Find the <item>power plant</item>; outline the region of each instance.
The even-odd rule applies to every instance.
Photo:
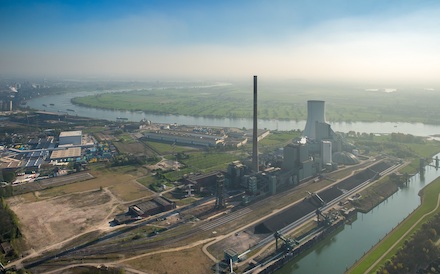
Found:
[[[225,186],[228,188],[245,188],[247,194],[243,196],[243,203],[247,204],[257,199],[263,195],[273,195],[280,189],[297,185],[304,181],[315,177],[319,179],[323,173],[332,171],[338,168],[338,164],[348,165],[358,163],[357,158],[351,153],[354,147],[347,143],[341,135],[335,133],[325,119],[325,101],[317,100],[311,100],[307,102],[307,111],[308,115],[306,125],[301,138],[294,139],[282,149],[282,161],[268,161],[265,154],[265,161],[260,163],[258,156],[257,112],[258,108],[257,95],[257,76],[253,77],[253,92],[254,96],[253,107],[253,140],[252,163],[246,164],[236,161],[229,165],[225,179]]]
[[[240,249],[233,249],[237,246],[243,248],[232,241],[224,253],[223,269],[227,269],[232,273],[232,265],[246,256],[246,254],[259,248],[262,241],[269,241],[266,235],[272,234],[275,238],[276,250],[258,261],[261,265],[250,265],[245,273],[252,273],[252,269],[263,268],[270,273],[300,254],[338,228],[344,225],[346,219],[351,217],[355,210],[343,208],[334,208],[328,209],[337,198],[345,199],[344,195],[352,195],[359,185],[373,181],[379,178],[382,172],[392,167],[388,162],[380,161],[339,182],[332,178],[328,173],[337,169],[339,165],[348,165],[358,163],[358,159],[350,152],[357,151],[354,146],[348,143],[341,133],[335,133],[325,119],[325,101],[311,100],[307,102],[308,115],[306,124],[301,136],[292,140],[283,148],[281,153],[276,152],[270,155],[262,154],[258,163],[257,114],[257,89],[256,76],[254,76],[254,111],[253,146],[252,161],[248,160],[244,163],[236,161],[229,164],[224,180],[225,186],[231,190],[239,190],[239,194],[231,203],[240,201],[244,205],[260,201],[267,197],[294,187],[302,183],[323,181],[319,184],[324,186],[328,182],[329,187],[313,193],[309,192],[302,200],[260,222],[251,228],[247,228],[246,232],[254,237],[259,238],[260,242],[239,254]],[[292,225],[313,214],[317,217],[315,227],[296,238],[289,238],[285,233],[292,229]],[[273,261],[275,264],[266,264]]]

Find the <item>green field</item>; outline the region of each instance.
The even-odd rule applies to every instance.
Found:
[[[440,178],[438,178],[423,189],[422,192],[423,197],[421,205],[395,229],[383,240],[365,255],[358,264],[349,271],[351,273],[365,273],[383,254],[388,253],[375,267],[372,272],[373,272],[383,264],[396,253],[399,248],[401,248],[404,242],[411,237],[411,235],[433,216],[440,211],[440,209],[438,209],[426,216],[423,216],[436,208],[439,195],[440,195]],[[398,244],[388,252],[388,251],[396,241]],[[410,232],[404,238],[400,239],[408,230]],[[417,225],[411,229],[412,226],[417,223]]]
[[[226,153],[216,152],[214,153],[200,152],[190,154],[188,159],[179,160],[187,167],[180,170],[176,171],[169,172],[164,174],[165,178],[170,181],[174,181],[180,179],[184,174],[197,173],[206,173],[218,170],[225,170],[228,164],[236,160],[241,160],[237,155],[230,153]]]
[[[301,132],[297,131],[272,131],[272,132],[258,143],[259,145],[259,152],[264,153],[272,151],[278,148],[281,148],[291,142],[291,140],[301,135]],[[250,150],[250,145],[249,148]]]
[[[326,119],[333,122],[344,121],[365,121],[420,122],[431,124],[440,124],[440,118],[432,113],[436,113],[440,97],[440,93],[426,91],[422,88],[399,88],[397,92],[388,93],[381,91],[365,91],[366,87],[342,85],[317,84],[290,82],[282,83],[266,83],[259,86],[259,118],[268,119],[305,120],[307,115],[307,100],[317,99],[326,101]],[[149,90],[142,90],[108,93],[71,99],[73,103],[96,108],[141,111],[149,113],[183,115],[210,117],[247,118],[252,117],[253,102],[252,87],[248,85],[233,84],[235,85],[198,88],[160,88]]]
[[[169,143],[165,143],[150,141],[144,141],[148,146],[152,148],[156,151],[161,155],[165,155],[182,152],[187,152],[197,150],[196,148],[190,147],[185,146],[173,145]]]

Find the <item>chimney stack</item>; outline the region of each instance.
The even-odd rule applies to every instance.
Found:
[[[259,167],[258,162],[259,164],[258,157],[258,137],[257,124],[258,120],[257,115],[257,76],[254,76],[254,99],[253,106],[254,104],[253,113],[253,158],[252,162],[254,171],[257,173],[259,172]]]

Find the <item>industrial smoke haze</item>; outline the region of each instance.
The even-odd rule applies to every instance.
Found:
[[[436,28],[439,24],[440,3],[435,2],[427,3],[404,1],[389,4],[382,1],[371,1],[367,3],[349,1],[306,3],[299,1],[254,1],[210,3],[200,4],[190,2],[183,4],[169,2],[157,4],[134,2],[114,3],[98,2],[94,5],[44,3],[40,1],[26,6],[13,3],[5,4],[0,13],[3,23],[0,28],[3,34],[0,38],[0,74],[53,76],[52,75],[102,76],[183,79],[242,79],[255,74],[270,79],[296,79],[341,81],[422,83],[428,86],[438,83],[440,34]]]

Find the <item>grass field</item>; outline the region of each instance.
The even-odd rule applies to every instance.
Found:
[[[157,180],[156,178],[150,175],[148,175],[137,179],[138,182],[146,187],[147,187],[151,186],[149,185],[156,182]]]
[[[111,168],[106,168],[106,167],[97,165],[89,172],[96,177],[89,180],[57,187],[50,188],[39,192],[38,197],[42,199],[60,196],[74,193],[91,191],[107,187],[109,187],[115,196],[116,196],[123,201],[131,201],[142,197],[151,195],[150,191],[137,183],[134,179],[145,174],[142,170],[131,166],[126,166]],[[30,200],[34,198],[28,193],[25,197]]]
[[[229,153],[225,153],[217,152],[212,153],[196,152],[197,153],[192,153],[188,159],[181,160],[184,164],[191,168],[199,170],[203,172],[208,172],[212,171],[226,168],[228,164],[233,161],[237,160],[237,156],[233,154]]]
[[[429,114],[436,112],[440,94],[427,91],[422,88],[401,87],[397,92],[389,93],[381,91],[366,91],[367,87],[344,85],[318,84],[302,82],[288,82],[278,83],[272,82],[259,85],[259,118],[268,119],[305,120],[307,115],[306,102],[311,99],[318,99],[327,101],[326,119],[333,122],[344,121],[365,121],[420,122],[432,124],[439,124],[440,120],[437,116]],[[140,90],[110,93],[84,97],[74,98],[72,102],[81,105],[100,108],[139,111],[144,111],[150,113],[212,117],[245,118],[252,118],[252,88],[248,85],[233,84],[229,86],[197,88],[161,88],[150,90]],[[423,108],[413,106],[417,105],[423,105]]]
[[[175,181],[181,178],[184,174],[195,173],[207,173],[218,170],[225,170],[228,164],[236,160],[240,160],[239,157],[234,154],[230,153],[215,152],[211,153],[203,152],[196,152],[190,154],[188,159],[179,160],[187,167],[180,170],[168,172],[164,174],[165,178],[170,181]]]
[[[384,254],[388,252],[386,256],[378,263],[376,269],[386,262],[390,258],[401,248],[405,240],[407,239],[418,229],[434,215],[440,211],[440,208],[422,219],[423,215],[431,211],[436,207],[439,194],[440,194],[440,178],[438,178],[422,190],[422,204],[383,240],[371,250],[362,258],[356,266],[352,268],[349,272],[354,274],[359,273],[365,273],[369,267],[373,264]],[[399,242],[389,253],[388,251],[392,245],[397,242]],[[410,231],[406,237],[400,240],[399,239],[408,231]],[[419,222],[413,229],[409,229],[417,222]],[[375,273],[375,270],[371,271]]]
[[[270,152],[278,148],[284,147],[286,145],[293,139],[300,136],[301,134],[300,132],[296,131],[273,131],[258,143],[259,145],[259,150],[261,153]]]
[[[211,273],[210,266],[213,265],[212,261],[203,253],[200,245],[192,248],[173,252],[166,252],[157,254],[153,254],[141,257],[140,258],[127,261],[126,264],[136,269],[141,269],[149,273],[165,273],[198,274],[202,274]]]
[[[173,153],[194,151],[198,149],[190,147],[176,145],[172,146],[171,144],[167,143],[155,142],[149,141],[145,141],[146,144],[151,147],[161,155],[166,155],[171,154]]]
[[[136,142],[128,142],[130,143],[115,141],[113,143],[114,145],[120,153],[133,154],[137,155],[138,154],[143,154],[143,155],[147,154],[147,152],[143,144]]]

